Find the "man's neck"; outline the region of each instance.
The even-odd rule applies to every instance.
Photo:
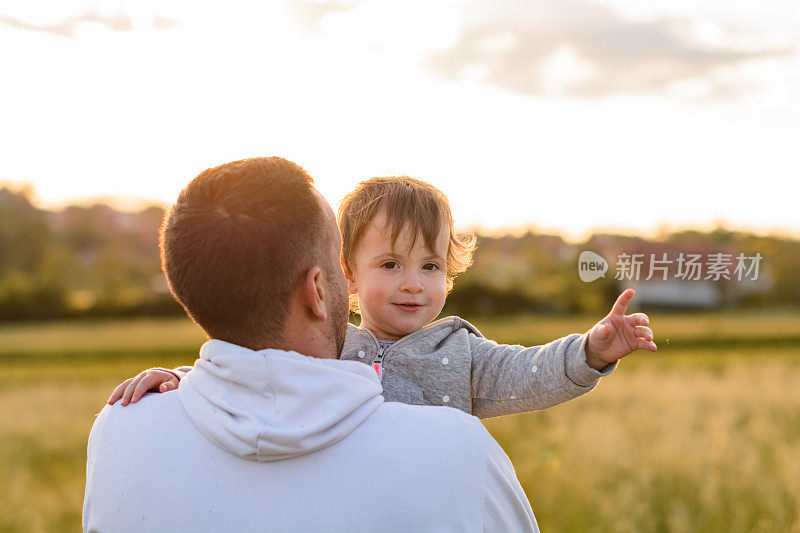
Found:
[[[328,331],[327,324],[319,321],[295,320],[290,316],[284,329],[284,342],[277,348],[319,358],[338,358],[339,354],[335,352],[335,343]]]

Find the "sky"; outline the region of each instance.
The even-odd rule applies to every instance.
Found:
[[[655,236],[660,231],[717,226],[800,237],[800,157],[800,8],[795,0],[547,0],[423,1],[359,0],[205,3],[174,0],[56,1],[3,0],[0,13],[0,182],[34,185],[37,204],[49,208],[110,197],[120,207],[173,202],[184,185],[203,169],[244,157],[280,154],[304,166],[333,206],[360,180],[375,176],[408,175],[430,181],[449,196],[458,228],[498,232],[532,229],[579,240],[597,231]]]

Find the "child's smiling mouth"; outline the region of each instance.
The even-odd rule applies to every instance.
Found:
[[[394,303],[393,305],[399,309],[406,312],[412,313],[422,308],[422,304],[412,303]]]

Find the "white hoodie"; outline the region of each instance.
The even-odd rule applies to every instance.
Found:
[[[477,419],[448,407],[421,407],[383,401],[381,385],[372,368],[359,362],[315,358],[278,350],[255,351],[214,339],[203,346],[193,371],[182,380],[178,391],[148,396],[132,406],[106,406],[97,418],[89,438],[86,489],[83,513],[83,531],[329,531],[334,532],[383,531],[538,531],[533,514],[506,455]]]

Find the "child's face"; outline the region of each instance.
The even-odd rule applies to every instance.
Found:
[[[377,337],[398,339],[419,329],[434,319],[442,310],[446,296],[446,260],[449,243],[449,227],[443,226],[437,239],[434,253],[428,250],[421,236],[417,236],[412,249],[411,232],[407,227],[400,233],[393,250],[390,231],[385,228],[386,220],[385,215],[382,211],[376,215],[367,228],[363,238],[353,255],[353,271],[347,275],[350,294],[357,294],[363,327],[370,329]]]

